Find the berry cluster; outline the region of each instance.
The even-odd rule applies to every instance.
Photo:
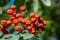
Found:
[[[42,30],[43,32],[44,28],[44,27],[46,24],[45,20],[42,19],[44,18],[41,18],[39,14],[36,14],[33,12],[30,13],[30,18],[23,18],[22,15],[23,14],[20,14],[23,12],[25,12],[26,8],[23,6],[20,7],[20,12],[22,12],[20,13],[15,12],[16,8],[15,4],[14,6],[13,4],[10,8],[10,9],[7,10],[7,14],[11,17],[10,18],[9,20],[2,20],[1,22],[1,26],[0,27],[4,34],[7,34],[8,32],[6,29],[6,27],[12,25],[13,23],[16,27],[15,28],[16,31],[20,31],[23,30],[21,29],[25,27],[19,26],[17,25],[20,23],[26,25],[25,29],[29,31],[30,33],[35,34],[37,34],[35,33],[39,30]]]

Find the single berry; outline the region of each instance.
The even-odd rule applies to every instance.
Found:
[[[36,30],[34,29],[33,28],[31,32],[33,33],[31,34],[36,34]]]
[[[2,25],[6,25],[7,21],[6,20],[2,20],[1,23]]]
[[[29,31],[33,30],[32,29],[32,26],[27,26],[26,30],[27,29]]]
[[[13,17],[12,15],[10,18],[10,21],[14,21],[15,19],[14,15]]]
[[[14,25],[18,25],[19,21],[15,19],[13,22]]]
[[[24,19],[22,19],[22,23],[25,24],[26,24],[26,20]]]
[[[38,22],[42,23],[43,19],[44,18],[40,18],[39,17]]]
[[[35,18],[38,18],[36,19],[40,18],[40,15],[39,14],[35,14]]]
[[[11,21],[7,21],[7,25],[11,25],[13,23]]]
[[[17,31],[21,31],[21,26],[16,26],[15,29]]]
[[[16,18],[21,18],[22,16],[19,12],[17,15],[16,13]]]
[[[10,8],[13,10],[17,9],[16,8],[16,5],[12,5]]]
[[[23,6],[21,6],[20,9],[21,12],[23,12],[27,9]]]
[[[21,22],[22,22],[23,18],[19,18],[18,21]]]
[[[31,23],[31,21],[30,20],[26,20],[26,25],[30,25]]]
[[[43,20],[43,25],[46,25],[46,21]]]
[[[33,23],[36,22],[36,18],[31,18],[31,22]]]
[[[12,9],[8,9],[7,12],[8,16],[9,15],[13,14],[13,10]]]
[[[44,25],[41,23],[39,23],[38,26],[38,28],[42,28]]]
[[[2,29],[3,34],[8,34],[8,30],[4,29]]]
[[[31,18],[35,17],[35,13],[31,12],[30,15]]]
[[[7,27],[3,25],[0,26],[1,29],[5,29]]]
[[[13,16],[16,17],[16,12],[13,12]]]

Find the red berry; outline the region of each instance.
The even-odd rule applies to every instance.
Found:
[[[12,9],[8,9],[7,11],[7,15],[8,13],[9,15],[13,14],[13,10]]]
[[[21,31],[21,26],[16,26],[15,29],[17,31]]]
[[[16,19],[14,18],[16,17],[12,16],[10,17],[10,21],[12,21]]]
[[[28,26],[26,29],[29,31],[33,30],[32,29],[32,26]]]
[[[16,12],[13,12],[13,16],[16,17]]]
[[[6,29],[2,29],[3,34],[8,34],[8,31]]]
[[[25,20],[29,20],[29,18],[25,18]]]
[[[19,12],[17,15],[16,13],[16,18],[21,18],[22,16]]]
[[[43,21],[43,25],[46,25],[46,21]]]
[[[35,18],[38,18],[36,19],[40,18],[39,14],[35,14]]]
[[[31,26],[34,27],[34,23],[31,23]]]
[[[16,5],[12,5],[10,8],[13,10],[17,9],[16,8]]]
[[[20,9],[21,12],[23,12],[27,9],[23,6],[21,6]]]
[[[39,23],[38,26],[38,28],[42,28],[44,25],[41,23]]]
[[[26,25],[30,25],[31,23],[31,21],[30,20],[26,20]]]
[[[22,23],[25,24],[26,24],[26,20],[24,19],[22,19]]]
[[[36,18],[31,18],[31,22],[34,22],[32,23],[36,22]]]
[[[30,15],[31,18],[35,17],[35,13],[31,12]]]
[[[23,18],[19,18],[18,21],[21,22],[22,22]]]
[[[1,29],[5,29],[6,27],[3,25],[0,26]]]
[[[14,20],[13,23],[15,25],[16,25],[20,22],[18,20]]]
[[[7,21],[7,25],[11,25],[13,23],[11,21]]]
[[[34,29],[33,28],[31,32],[33,33],[31,34],[36,34],[36,30]]]
[[[43,19],[44,18],[40,18],[39,17],[38,22],[42,23]]]
[[[6,25],[7,21],[6,20],[2,20],[1,23],[2,25]]]

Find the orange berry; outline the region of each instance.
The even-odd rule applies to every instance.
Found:
[[[30,14],[31,19],[32,18],[35,17],[35,13],[33,12],[31,13]]]
[[[14,21],[15,19],[14,15],[13,17],[12,15],[10,18],[10,21]]]
[[[27,9],[23,6],[21,6],[20,9],[21,12],[23,12]]]
[[[31,18],[31,22],[33,23],[36,22],[36,18]]]
[[[21,26],[16,26],[15,29],[17,31],[21,31]]]
[[[34,29],[33,28],[31,32],[33,33],[31,34],[36,34],[36,30]]]
[[[32,29],[32,27],[31,26],[27,26],[26,30],[27,29],[29,31],[33,30]]]
[[[13,10],[17,9],[16,8],[16,5],[12,5],[10,8]]]
[[[7,21],[7,25],[11,25],[13,23],[11,21]]]
[[[6,20],[2,20],[1,23],[2,25],[6,25],[7,21]]]
[[[39,14],[35,14],[35,18],[38,18],[36,19],[40,18]]]
[[[8,16],[9,15],[13,14],[13,10],[12,9],[8,9],[7,12]]]
[[[19,21],[15,19],[13,22],[14,25],[16,25],[20,22]]]
[[[19,12],[17,15],[16,13],[16,18],[21,18],[22,16]]]

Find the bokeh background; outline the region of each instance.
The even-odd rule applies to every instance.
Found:
[[[39,37],[39,40],[55,40],[60,40],[60,0],[0,0],[0,22],[2,19],[6,19],[6,20],[10,18],[6,15],[6,10],[10,8],[10,6],[14,4],[15,5],[17,6],[17,10],[16,8],[17,12],[20,12],[19,8],[21,7],[19,6],[25,6],[27,10],[26,9],[26,14],[24,14],[24,17],[29,17],[30,12],[34,12],[40,14],[38,15],[42,15],[40,16],[45,19],[47,23],[46,26],[46,28],[42,36]],[[28,39],[29,40],[38,40],[37,38],[32,39],[34,38]],[[21,40],[20,38],[19,40]],[[0,33],[1,33],[1,32],[0,31]],[[14,39],[13,38],[13,40],[14,40]]]

